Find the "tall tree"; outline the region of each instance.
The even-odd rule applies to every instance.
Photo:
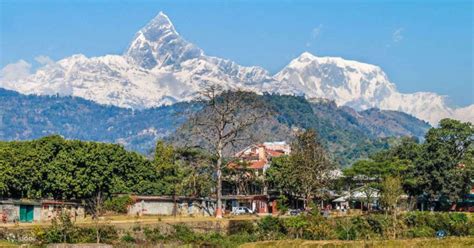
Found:
[[[290,169],[286,168],[288,172],[287,177],[291,179],[285,181],[294,188],[290,190],[304,197],[306,205],[312,201],[313,197],[317,196],[321,196],[322,191],[331,180],[331,172],[335,169],[334,165],[330,160],[325,150],[318,140],[317,134],[314,130],[310,129],[298,134],[295,141],[291,144],[291,153],[289,160]]]
[[[439,122],[439,127],[430,129],[425,137],[426,141],[423,145],[422,153],[415,169],[414,173],[418,180],[420,188],[431,200],[445,198],[454,204],[468,192],[472,184],[474,160],[474,125],[468,122],[466,124],[456,120],[448,119],[444,119]]]
[[[184,173],[184,177],[181,183],[181,194],[189,196],[198,197],[206,197],[210,195],[211,191],[214,186],[212,178],[212,165],[213,161],[210,155],[201,149],[195,148],[179,148],[176,150],[177,156],[177,165],[183,168]]]
[[[225,90],[218,86],[214,85],[204,87],[206,88],[200,93],[200,98],[205,105],[203,109],[194,115],[191,120],[192,129],[192,133],[204,139],[216,158],[215,170],[216,182],[216,198],[217,202],[216,213],[216,218],[222,218],[222,169],[224,165],[224,151],[244,140],[248,140],[252,137],[248,131],[251,126],[260,121],[268,117],[272,112],[262,100],[256,94],[240,90],[233,91]]]
[[[393,226],[392,225],[393,238],[396,238],[397,233],[396,226],[397,215],[398,205],[400,200],[403,193],[402,183],[400,177],[392,176],[388,176],[383,180],[381,189],[380,202],[385,208],[386,213],[391,213]]]

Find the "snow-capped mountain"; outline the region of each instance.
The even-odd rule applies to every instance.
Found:
[[[338,105],[347,105],[358,110],[376,108],[406,112],[435,125],[441,118],[450,117],[466,121],[474,122],[474,104],[463,108],[455,109],[448,107],[445,101],[445,97],[429,92],[420,92],[409,94],[405,94],[398,92],[395,85],[390,82],[386,74],[377,66],[335,57],[318,57],[306,52],[291,61],[285,68],[275,75],[275,79],[282,85],[280,92],[288,94],[303,94],[310,98],[327,98],[335,100]]]
[[[0,87],[17,91],[28,94],[54,94],[78,96],[104,104],[109,104],[122,107],[143,108],[158,106],[184,100],[192,100],[204,83],[220,84],[228,88],[241,88],[258,91],[261,84],[273,80],[267,71],[259,67],[243,67],[229,60],[208,56],[199,48],[185,40],[178,34],[168,17],[161,12],[138,32],[129,47],[123,55],[110,55],[88,58],[80,54],[63,59],[54,63],[50,63],[40,68],[32,75],[16,80],[0,80]]]
[[[260,93],[265,91],[286,94],[303,94],[308,97],[328,98],[336,101],[337,105],[347,105],[360,110],[375,107],[406,112],[435,125],[439,119],[446,117],[460,118],[464,120],[474,121],[474,105],[459,109],[452,109],[446,105],[444,97],[434,93],[422,92],[410,94],[399,93],[394,84],[390,82],[380,67],[363,63],[332,57],[318,57],[306,52],[290,62],[283,70],[273,76],[261,67],[246,67],[229,60],[205,55],[203,50],[181,37],[167,16],[161,12],[138,32],[123,55],[109,55],[89,58],[80,54],[65,58],[56,62],[46,63],[33,74],[23,73],[12,76],[8,72],[11,68],[4,67],[0,74],[0,87],[17,91],[27,94],[49,95],[54,94],[78,96],[104,104],[135,108],[146,108],[193,99],[203,84],[219,84],[226,88],[238,88],[250,90]],[[28,64],[21,60],[21,65],[29,69]]]

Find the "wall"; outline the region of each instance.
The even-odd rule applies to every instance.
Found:
[[[0,216],[3,216],[1,215],[6,214],[7,218],[6,222],[12,222],[17,219],[19,218],[19,206],[13,205],[13,203],[0,203]],[[4,220],[0,218],[0,222]]]
[[[173,211],[175,203],[170,201],[147,201],[143,200],[135,203],[129,207],[128,215],[173,215]],[[207,204],[210,205],[207,209],[205,202],[195,201],[189,202],[177,202],[176,205],[176,215],[186,216],[190,215],[199,216],[210,216],[214,215],[214,204]]]
[[[34,222],[38,222],[42,220],[41,215],[41,206],[37,205],[35,205],[33,211],[33,220]]]

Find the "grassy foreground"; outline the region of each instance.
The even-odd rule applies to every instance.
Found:
[[[385,247],[396,248],[402,247],[407,248],[423,247],[430,248],[443,248],[474,247],[474,237],[467,237],[457,238],[453,237],[439,240],[435,238],[416,239],[398,240],[370,241],[345,241],[335,240],[319,241],[297,240],[262,241],[262,242],[249,243],[241,245],[240,248],[265,248],[269,247],[294,248],[301,248],[299,247],[310,248],[322,247],[327,248],[338,247],[351,248],[362,247],[387,248]]]
[[[0,248],[14,248],[19,247],[19,245],[13,244],[9,242],[0,240]]]

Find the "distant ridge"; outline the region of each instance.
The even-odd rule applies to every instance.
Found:
[[[0,88],[0,140],[24,140],[33,139],[53,134],[59,134],[69,139],[90,140],[122,144],[128,149],[149,154],[155,145],[157,139],[166,139],[177,145],[182,145],[188,139],[185,132],[179,127],[187,121],[186,114],[195,113],[202,106],[198,103],[183,102],[161,107],[138,110],[102,105],[79,97],[63,96],[45,96],[25,95]],[[338,163],[344,166],[357,159],[388,146],[388,137],[413,136],[421,138],[430,127],[427,123],[407,114],[401,112],[372,109],[358,112],[349,107],[339,107],[332,101],[309,102],[302,97],[275,95],[263,95],[264,100],[277,111],[278,115],[267,123],[256,127],[256,133],[261,134],[261,141],[292,140],[292,128],[315,128]]]

